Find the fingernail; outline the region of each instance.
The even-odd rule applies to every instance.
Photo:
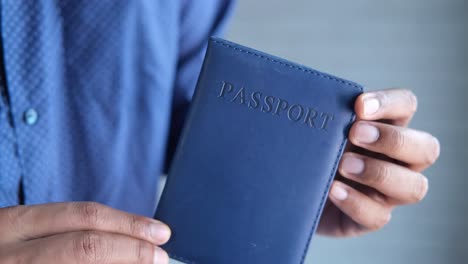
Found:
[[[331,196],[338,200],[345,200],[348,196],[348,192],[342,187],[338,185],[334,185],[331,191]]]
[[[374,114],[379,110],[380,106],[380,102],[376,97],[368,95],[370,96],[364,98],[364,113],[366,116],[370,116]]]
[[[154,264],[168,264],[169,262],[169,258],[166,252],[160,248],[159,247],[155,247],[153,261]]]
[[[358,142],[368,144],[376,142],[380,136],[379,131],[376,127],[371,125],[365,124],[359,124],[356,129],[356,139]]]
[[[344,172],[357,175],[361,174],[364,170],[365,165],[363,160],[359,158],[352,156],[345,156],[342,162],[342,163],[341,167]]]
[[[171,232],[168,226],[164,224],[160,223],[154,223],[150,225],[150,230],[152,238],[158,241],[165,242],[170,239]]]

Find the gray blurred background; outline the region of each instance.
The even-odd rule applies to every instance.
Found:
[[[374,0],[334,0],[322,1],[300,0],[240,0],[227,35],[228,39],[364,84],[369,90],[390,87],[407,87],[413,89],[419,100],[419,111],[411,125],[415,128],[429,131],[438,137],[441,143],[441,156],[437,164],[425,172],[430,181],[430,190],[427,197],[422,203],[398,209],[394,212],[391,223],[379,232],[352,239],[332,239],[315,236],[306,263],[358,263],[362,264],[427,263],[468,263],[468,200],[464,190],[468,187],[468,177],[465,173],[468,168],[466,135],[468,128],[466,100],[468,79],[468,0],[396,0],[392,1]]]

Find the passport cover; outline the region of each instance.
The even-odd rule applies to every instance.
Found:
[[[303,264],[311,238],[314,233],[346,141],[348,128],[354,119],[353,107],[355,99],[363,90],[360,85],[218,38],[210,38],[204,62],[190,109],[155,217],[169,225],[172,230],[172,238],[163,247],[173,259],[195,264],[274,264]]]

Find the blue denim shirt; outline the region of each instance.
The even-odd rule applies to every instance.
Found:
[[[232,9],[232,1],[224,0],[44,0],[2,0],[0,4],[1,12],[1,33],[2,59],[0,75],[0,207],[22,203],[31,204],[59,201],[93,200],[123,210],[149,216],[155,212],[158,177],[165,169],[165,160],[170,159],[191,98],[204,55],[205,43],[210,35],[219,35]]]

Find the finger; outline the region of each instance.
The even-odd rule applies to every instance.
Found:
[[[31,240],[21,243],[17,246],[3,253],[2,259],[11,260],[11,263],[30,263],[47,264],[51,263],[96,264],[141,263],[145,264],[162,263],[167,264],[169,259],[165,251],[154,245],[146,241],[133,238],[124,235],[108,233],[96,231],[85,231],[83,232],[75,232],[60,234],[38,239]]]
[[[428,179],[419,173],[402,166],[392,163],[353,153],[346,153],[343,156],[339,169],[340,174],[344,177],[373,188],[401,204],[415,203],[421,201],[425,196],[428,190]]]
[[[425,132],[390,125],[377,122],[363,121],[358,121],[352,125],[349,135],[349,139],[353,144],[368,150],[386,155],[391,158],[407,163],[412,168],[423,169],[433,164],[439,156],[440,148],[438,140],[431,135]]]
[[[330,200],[343,212],[360,225],[369,230],[376,230],[381,228],[388,223],[391,217],[391,208],[380,203],[374,200],[349,186],[339,181],[335,180],[330,191]]]
[[[168,226],[159,221],[141,216],[131,214],[124,212],[93,202],[79,202],[75,203],[56,203],[40,205],[26,206],[19,206],[0,209],[0,228],[2,235],[1,240],[27,240],[67,232],[87,230],[92,230],[109,232],[122,234],[145,240],[157,245],[164,244],[170,238],[170,230]]]
[[[410,90],[402,89],[389,89],[361,94],[357,99],[355,103],[355,110],[359,119],[366,120],[390,120],[390,123],[401,126],[406,126],[413,116],[417,109],[417,98]]]

